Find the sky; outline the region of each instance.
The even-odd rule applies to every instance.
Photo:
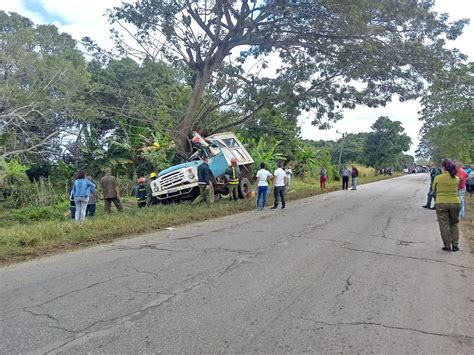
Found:
[[[112,42],[109,37],[109,30],[110,26],[103,15],[107,9],[121,4],[122,0],[1,0],[0,10],[17,12],[38,24],[47,23],[53,23],[62,31],[70,34],[79,42],[83,36],[89,36],[103,48],[111,48]],[[402,103],[395,97],[392,102],[383,107],[375,109],[360,106],[353,110],[344,110],[344,118],[334,124],[332,129],[326,130],[321,130],[311,125],[311,118],[306,115],[300,117],[301,134],[303,138],[317,140],[322,139],[326,140],[340,138],[343,132],[351,133],[366,132],[371,131],[370,127],[379,116],[387,116],[391,119],[401,121],[406,132],[411,138],[413,143],[409,152],[413,156],[418,144],[418,135],[422,124],[417,117],[420,106],[418,101],[410,101]],[[470,0],[436,0],[435,11],[442,13],[448,13],[451,21],[463,18],[468,18],[472,21],[465,29],[463,34],[455,42],[450,42],[448,46],[460,49],[463,53],[468,55],[470,60],[474,60],[474,1]]]

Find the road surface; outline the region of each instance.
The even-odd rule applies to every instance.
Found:
[[[459,253],[443,252],[434,211],[422,209],[428,186],[428,174],[417,174],[362,186],[356,191],[341,191],[296,201],[290,201],[286,210],[253,211],[119,241],[114,243],[0,268],[0,306],[1,332],[0,353],[8,354],[23,353],[269,353],[437,353],[441,354],[474,353],[474,261],[463,242]]]

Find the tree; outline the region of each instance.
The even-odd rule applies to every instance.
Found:
[[[192,89],[174,135],[178,150],[184,152],[189,147],[187,137],[191,131],[201,124],[202,113],[217,110],[234,112],[228,118],[235,126],[251,119],[264,107],[290,107],[297,112],[304,110],[314,112],[313,124],[324,127],[341,117],[340,110],[361,104],[376,107],[390,101],[392,94],[398,94],[403,101],[420,96],[425,81],[431,81],[437,71],[456,62],[463,57],[458,51],[444,49],[445,41],[454,39],[460,35],[467,19],[449,23],[447,16],[433,12],[434,1],[404,1],[356,0],[342,4],[336,0],[306,1],[193,1],[189,0],[159,1],[139,0],[134,3],[125,3],[108,12],[117,46],[117,53],[155,62],[165,60],[174,65],[187,67],[192,73],[191,85]],[[105,54],[86,37],[84,42],[99,55]],[[276,75],[265,77],[260,73],[271,64]],[[365,84],[355,86],[354,81]]]
[[[424,122],[420,133],[421,137],[416,156],[430,157],[437,162],[443,158],[449,157],[466,161],[474,161],[474,114],[472,96],[474,89],[474,62],[466,64],[462,64],[451,70],[440,75],[430,88],[430,92],[422,100],[422,108],[420,120]]]
[[[1,157],[6,158],[35,155],[33,159],[37,161],[38,155],[46,159],[60,151],[57,144],[61,134],[71,126],[71,122],[87,111],[81,96],[86,89],[88,81],[85,61],[80,52],[75,49],[76,42],[67,34],[58,32],[57,27],[50,25],[39,25],[35,27],[30,20],[15,13],[7,14],[0,10],[0,75],[1,79],[0,84],[0,125]]]
[[[404,131],[404,129],[399,121],[392,121],[387,117],[381,115],[371,127],[373,131],[368,134],[365,150],[365,154],[367,161],[367,165],[378,168],[393,166],[400,162],[400,158],[404,157],[402,153],[409,150],[411,143],[411,139]]]

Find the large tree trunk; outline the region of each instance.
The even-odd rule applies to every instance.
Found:
[[[209,80],[211,73],[207,68],[202,71],[198,71],[196,77],[191,96],[189,100],[187,108],[178,130],[175,134],[173,138],[176,145],[176,150],[179,155],[183,156],[187,156],[191,149],[189,144],[188,137],[193,127],[196,112],[199,106],[199,104],[203,96],[205,88]]]

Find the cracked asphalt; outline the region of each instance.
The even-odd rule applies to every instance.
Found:
[[[269,353],[413,353],[474,354],[474,261],[463,240],[460,253],[443,253],[435,213],[419,207],[424,203],[428,186],[428,176],[418,174],[360,186],[359,191],[340,191],[297,201],[289,201],[286,210],[253,211],[126,239],[110,244],[0,268],[0,354],[34,353]]]

